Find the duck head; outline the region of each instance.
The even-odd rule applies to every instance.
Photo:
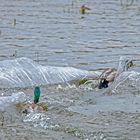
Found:
[[[34,102],[35,104],[39,102],[40,94],[41,94],[40,87],[36,86],[34,90]]]

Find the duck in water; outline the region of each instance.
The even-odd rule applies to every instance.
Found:
[[[40,87],[36,86],[34,90],[34,99],[33,103],[29,104],[25,106],[22,112],[26,114],[27,114],[34,111],[41,110],[41,109],[40,105],[39,107],[37,103],[39,102],[40,94],[41,94]]]
[[[124,71],[126,71],[133,66],[134,66],[133,62],[130,58],[126,58],[122,57],[120,59],[118,70],[114,68],[111,68],[107,69],[104,71],[103,72],[100,76],[99,79],[99,83],[98,87],[99,89],[106,88],[107,88],[109,83],[112,83],[117,76]]]
[[[85,14],[86,12],[86,10],[91,10],[91,9],[87,7],[83,4],[80,8],[80,12],[81,14]]]

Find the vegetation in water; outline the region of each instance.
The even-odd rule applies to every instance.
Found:
[[[47,112],[48,110],[48,105],[44,103],[40,103],[38,104],[41,108],[42,106],[43,111]]]
[[[79,85],[81,85],[88,81],[88,79],[83,79],[79,80]]]
[[[17,110],[21,111],[24,107],[25,107],[26,103],[17,103],[16,106]]]

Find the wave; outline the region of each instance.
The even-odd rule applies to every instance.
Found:
[[[85,78],[91,78],[95,79],[99,77],[99,75],[103,72],[95,71],[89,71],[78,69],[71,67],[62,67],[48,66],[44,66],[40,65],[32,60],[28,58],[22,57],[23,58],[19,58],[12,60],[5,60],[0,62],[0,89],[7,88],[23,88],[36,86],[52,84],[56,84],[68,82]],[[140,77],[136,75],[138,75],[138,72],[127,71],[123,71],[125,65],[125,61],[128,59],[132,59],[127,57],[121,56],[119,62],[118,68],[117,70],[119,74],[119,76],[115,78],[115,80],[110,88],[113,89],[114,89],[124,81],[124,79],[128,79],[128,77]],[[133,82],[136,86],[138,83],[138,81],[136,84],[136,78],[132,78],[134,79]]]
[[[93,78],[98,77],[101,73],[102,72],[90,71],[82,70],[71,67],[63,67],[47,66],[43,66],[38,64],[32,60],[24,57],[23,58],[19,58],[12,60],[5,60],[0,62],[0,88],[17,88],[15,87],[21,88],[34,86],[39,85],[43,85],[61,83],[70,81],[85,78],[89,78],[87,77]]]
[[[11,94],[13,95],[8,96],[4,96],[0,97],[0,110],[3,110],[5,106],[6,107],[12,105],[10,104],[15,104],[20,102],[24,102],[26,100],[26,96],[24,92],[19,92],[15,93]]]
[[[111,86],[110,85],[110,89],[112,89],[112,92],[115,93],[122,93],[122,90],[124,94],[126,90],[127,93],[131,93],[130,92],[134,94],[135,94],[139,93],[140,87],[140,73],[135,71],[127,71],[122,73],[121,73],[115,80]]]

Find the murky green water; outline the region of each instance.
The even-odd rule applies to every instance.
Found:
[[[18,57],[28,57],[34,60],[39,60],[39,64],[43,65],[66,66],[72,66],[78,68],[89,70],[96,70],[108,67],[115,67],[117,68],[119,57],[123,55],[131,55],[134,59],[137,66],[133,69],[139,72],[140,34],[140,0],[134,0],[133,4],[128,7],[124,6],[126,2],[125,0],[122,7],[120,0],[96,0],[98,1],[90,0],[50,0],[38,0],[0,0],[0,60],[11,59]],[[91,140],[113,140],[124,139],[136,140],[140,139],[140,123],[139,90],[129,87],[129,91],[127,88],[128,85],[120,87],[119,94],[110,96],[99,93],[89,89],[78,88],[74,86],[64,86],[52,85],[54,86],[42,88],[42,92],[41,101],[48,103],[49,111],[45,113],[38,114],[39,118],[35,118],[32,116],[22,116],[15,108],[15,106],[9,107],[5,111],[0,114],[0,140],[20,140],[18,139],[29,140],[45,139],[52,140],[76,140],[80,139]],[[79,12],[79,8],[83,3],[92,9],[82,16]],[[22,90],[32,99],[33,90],[31,89]],[[33,120],[29,120],[29,118],[34,118]]]

